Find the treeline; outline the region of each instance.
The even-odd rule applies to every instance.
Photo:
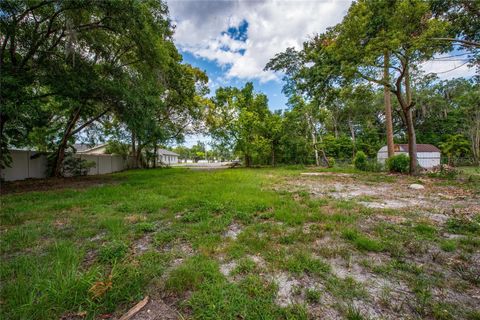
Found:
[[[383,144],[388,144],[389,157],[394,155],[394,143],[409,143],[410,173],[417,171],[416,143],[430,143],[440,147],[451,162],[462,157],[478,165],[480,156],[480,76],[441,82],[434,76],[421,73],[420,64],[433,59],[440,61],[458,60],[479,67],[480,27],[480,3],[468,1],[372,0],[360,0],[353,3],[343,21],[306,41],[301,51],[290,48],[272,58],[264,69],[283,72],[285,85],[283,91],[289,98],[289,109],[284,112],[269,112],[266,95],[255,93],[250,83],[242,89],[226,88],[218,89],[213,99],[214,107],[209,110],[207,122],[216,145],[229,148],[243,157],[247,167],[253,163],[308,163],[331,165],[332,158],[351,159],[359,149],[372,158]],[[440,54],[445,54],[441,59],[435,58]]]
[[[290,109],[273,112],[268,109],[266,96],[261,93],[254,93],[252,84],[248,83],[243,89],[231,88],[219,88],[212,99],[213,105],[207,114],[207,123],[214,141],[209,158],[222,159],[242,158],[246,165],[304,164],[331,165],[336,161],[350,162],[358,150],[364,152],[368,158],[374,159],[379,149],[386,144],[386,134],[383,89],[375,88],[371,85],[343,86],[337,93],[337,98],[321,108],[296,95],[289,100]],[[418,101],[413,116],[418,142],[432,144],[439,147],[446,158],[451,159],[451,164],[461,159],[465,164],[478,162],[478,155],[475,151],[478,135],[480,116],[479,102],[480,98],[479,84],[475,80],[457,79],[442,81],[430,76],[422,76],[413,80],[413,97]],[[397,111],[392,114],[394,139],[395,143],[407,143],[408,137],[403,127],[401,114]],[[196,145],[190,149],[182,147],[173,150],[190,159],[205,159],[205,148],[201,145]],[[399,107],[394,103],[394,111]]]
[[[28,1],[6,0],[0,2],[1,21],[0,28],[0,51],[1,89],[0,101],[1,167],[9,166],[8,148],[26,147],[50,153],[50,175],[61,176],[65,158],[74,151],[74,143],[79,140],[90,140],[102,137],[129,143],[135,166],[142,166],[146,149],[152,154],[159,144],[182,139],[183,135],[193,130],[203,116],[208,78],[203,72],[184,63],[172,40],[173,28],[168,16],[168,8],[163,1],[131,1],[127,0],[107,1],[86,0],[64,1]]]
[[[284,92],[288,98],[288,110],[271,112],[266,95],[255,91],[251,82],[242,88],[226,87],[217,89],[213,96],[208,97],[207,77],[204,72],[184,63],[172,40],[173,30],[166,5],[163,1],[98,0],[52,1],[48,0],[28,1],[5,0],[0,2],[0,54],[1,86],[0,103],[1,167],[9,165],[8,148],[32,148],[49,154],[50,175],[62,176],[65,162],[71,163],[75,142],[83,141],[95,143],[109,141],[109,151],[132,156],[136,168],[156,162],[157,148],[181,141],[187,133],[201,132],[212,137],[212,158],[228,160],[238,157],[248,166],[256,164],[303,164],[332,165],[333,159],[350,161],[359,150],[372,159],[380,147],[387,143],[391,157],[394,143],[409,143],[410,171],[416,172],[416,143],[430,143],[439,146],[452,164],[458,157],[479,164],[480,152],[480,76],[444,81],[421,72],[420,65],[433,59],[447,61],[451,59],[479,67],[480,3],[461,0],[360,0],[353,3],[343,21],[306,41],[301,50],[289,48],[272,58],[265,68],[284,74]],[[204,147],[198,146],[189,150],[176,150],[191,159],[210,158]]]

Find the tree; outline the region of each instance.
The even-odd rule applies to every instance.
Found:
[[[416,137],[412,112],[415,106],[415,101],[412,96],[411,71],[418,64],[431,58],[435,53],[445,51],[449,48],[442,43],[434,44],[429,40],[433,37],[439,37],[447,33],[447,24],[437,19],[430,19],[432,14],[428,3],[421,1],[399,0],[393,1],[385,0],[387,5],[393,7],[389,14],[383,18],[389,29],[380,31],[374,18],[379,7],[379,1],[363,0],[353,4],[343,21],[332,30],[327,38],[326,50],[340,61],[343,74],[349,75],[353,74],[377,84],[388,86],[397,99],[402,115],[408,138],[410,162],[410,173],[416,173],[417,167],[416,144]],[[390,70],[394,70],[393,82],[386,83],[382,72],[385,66],[379,63],[384,57],[385,47],[391,52],[390,61]]]
[[[470,151],[470,147],[469,143],[462,134],[458,134],[454,135],[450,135],[446,141],[440,144],[440,148],[444,154],[448,156],[448,164],[453,166],[454,162],[454,158],[458,158],[458,157],[466,155]]]
[[[167,5],[161,1],[147,1],[143,2],[123,0],[113,2],[88,0],[72,1],[3,1],[0,5],[2,13],[0,59],[2,74],[1,81],[2,93],[1,97],[0,128],[3,151],[9,145],[31,145],[35,142],[53,140],[46,149],[54,152],[52,159],[52,175],[60,175],[66,150],[75,140],[79,133],[99,122],[111,122],[126,126],[131,133],[131,148],[137,166],[145,148],[156,150],[158,144],[173,139],[182,139],[182,134],[194,128],[194,123],[201,116],[204,105],[200,98],[204,93],[207,80],[204,72],[181,63],[182,59],[172,41],[173,28],[168,17]]]
[[[270,151],[271,143],[267,136],[267,130],[266,121],[270,114],[267,97],[263,94],[254,93],[253,83],[248,83],[241,89],[230,87],[217,89],[213,102],[213,106],[208,112],[207,121],[210,133],[218,145],[229,148],[242,156],[247,167],[251,166],[255,160],[262,161]]]

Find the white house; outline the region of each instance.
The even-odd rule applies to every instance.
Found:
[[[436,147],[432,145],[428,144],[417,144],[417,156],[418,164],[423,168],[428,169],[440,165],[441,151]],[[387,146],[383,146],[377,153],[377,162],[384,164],[388,156],[388,150]],[[395,155],[402,154],[406,154],[408,157],[408,144],[395,144],[394,149]]]
[[[178,163],[179,154],[176,153],[168,150],[162,149],[158,149],[157,152],[158,157],[157,158],[158,163],[169,164],[174,164]]]

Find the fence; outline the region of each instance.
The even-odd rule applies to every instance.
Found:
[[[30,178],[45,178],[47,170],[47,157],[44,153],[36,157],[34,156],[38,153],[34,151],[10,150],[10,153],[12,160],[10,167],[1,170],[1,178],[6,181],[22,180]],[[89,154],[77,154],[76,157],[94,162],[95,166],[89,169],[88,175],[104,174],[121,171],[128,168],[127,160],[118,155],[105,155],[101,154],[97,155]]]

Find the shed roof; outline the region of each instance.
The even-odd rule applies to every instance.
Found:
[[[430,144],[417,144],[417,153],[422,152],[440,152],[440,150],[436,147]],[[398,152],[408,152],[408,144],[395,144],[395,151]],[[380,152],[387,152],[387,146],[383,146],[379,151]]]

